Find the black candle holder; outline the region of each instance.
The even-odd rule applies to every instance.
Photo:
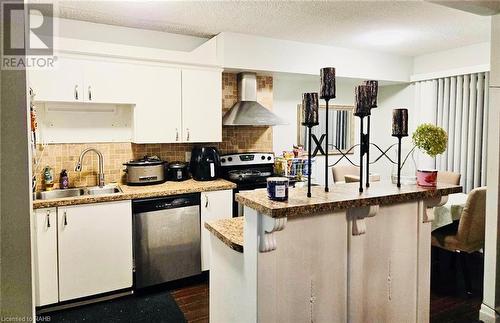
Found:
[[[359,169],[360,173],[359,178],[359,193],[363,192],[363,171],[364,173],[363,165],[363,161],[364,155],[368,154],[369,148],[369,132],[364,134],[364,118],[370,116],[371,112],[371,90],[370,86],[364,85],[360,85],[355,88],[355,108],[354,115],[360,118],[360,156]],[[369,166],[369,158],[367,161],[367,170]],[[369,173],[367,173],[367,183],[369,180]]]
[[[324,137],[325,143],[325,151],[323,152],[325,157],[325,192],[329,192],[328,180],[329,176],[328,165],[328,157],[329,147],[328,140],[329,132],[328,134],[329,126],[329,100],[336,97],[336,71],[334,67],[326,67],[320,69],[320,98],[325,100],[326,104],[325,119],[325,134],[321,136],[320,140],[315,139],[316,144],[321,144]]]
[[[303,120],[302,124],[308,128],[308,188],[307,197],[311,197],[311,180],[312,166],[311,168],[312,160],[312,137],[313,139],[312,131],[312,127],[317,126],[319,123],[318,109],[319,111],[318,97],[318,93],[304,93],[302,99],[302,106],[303,110],[302,112],[303,116]]]
[[[364,81],[364,85],[369,86],[369,100],[370,110],[377,107],[378,84],[378,81],[374,80]],[[369,169],[370,165],[370,151],[369,147],[370,143],[371,123],[371,113],[367,117],[367,128],[366,139],[368,147],[366,151],[367,160],[366,167],[366,175],[367,173],[366,182],[366,187],[370,187],[370,173]]]
[[[402,169],[401,160],[402,138],[408,136],[408,110],[404,108],[398,109],[393,109],[392,136],[397,137],[398,141],[398,163],[397,184],[397,188],[401,187],[401,167]]]

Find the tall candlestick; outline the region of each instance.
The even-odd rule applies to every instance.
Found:
[[[366,156],[367,161],[366,166],[366,187],[370,186],[370,143],[371,121],[371,114],[367,118],[367,132],[366,136],[367,146]],[[377,108],[378,83],[378,81],[374,80],[369,80],[364,82],[364,85],[368,86],[370,90],[369,100],[370,102],[370,109]]]
[[[335,68],[331,67],[328,67],[320,69],[320,98],[326,100],[325,119],[325,170],[325,192],[329,191],[328,183],[329,173],[328,157],[329,149],[328,139],[329,135],[329,100],[336,97],[336,72]]]
[[[404,137],[408,136],[408,109],[404,108],[399,108],[401,109],[395,109],[393,110],[392,131],[392,136],[397,137]]]

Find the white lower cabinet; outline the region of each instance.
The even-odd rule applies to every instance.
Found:
[[[34,253],[35,277],[35,290],[36,288],[35,300],[36,306],[43,306],[49,304],[57,303],[59,298],[58,291],[57,245],[57,219],[56,208],[48,208],[35,210],[35,217],[34,221],[36,246]]]
[[[55,208],[35,210],[36,244],[35,252],[36,276],[36,305],[41,306],[131,287],[133,274],[132,241],[132,217],[131,200],[122,201],[62,207],[57,207],[57,218]]]
[[[201,254],[202,260],[201,262],[203,271],[211,269],[210,268],[211,249],[210,244],[210,233],[204,226],[205,222],[226,218],[232,218],[233,194],[233,190],[223,190],[221,191],[201,192]]]
[[[132,287],[132,224],[131,201],[114,202],[74,206],[58,209],[59,245],[59,297],[61,301]]]

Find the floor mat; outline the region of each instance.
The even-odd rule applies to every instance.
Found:
[[[67,323],[70,322],[154,322],[177,323],[185,323],[186,321],[182,312],[169,292],[157,292],[159,293],[140,295],[133,295],[118,299],[111,300],[99,303],[87,305],[81,307],[42,314],[42,316],[50,316],[50,323],[61,322]]]

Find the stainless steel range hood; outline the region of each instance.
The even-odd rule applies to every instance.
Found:
[[[232,108],[223,116],[223,125],[228,126],[270,126],[287,124],[285,121],[260,104],[256,101],[257,91],[256,73],[244,72],[238,74],[238,102],[234,104]]]

